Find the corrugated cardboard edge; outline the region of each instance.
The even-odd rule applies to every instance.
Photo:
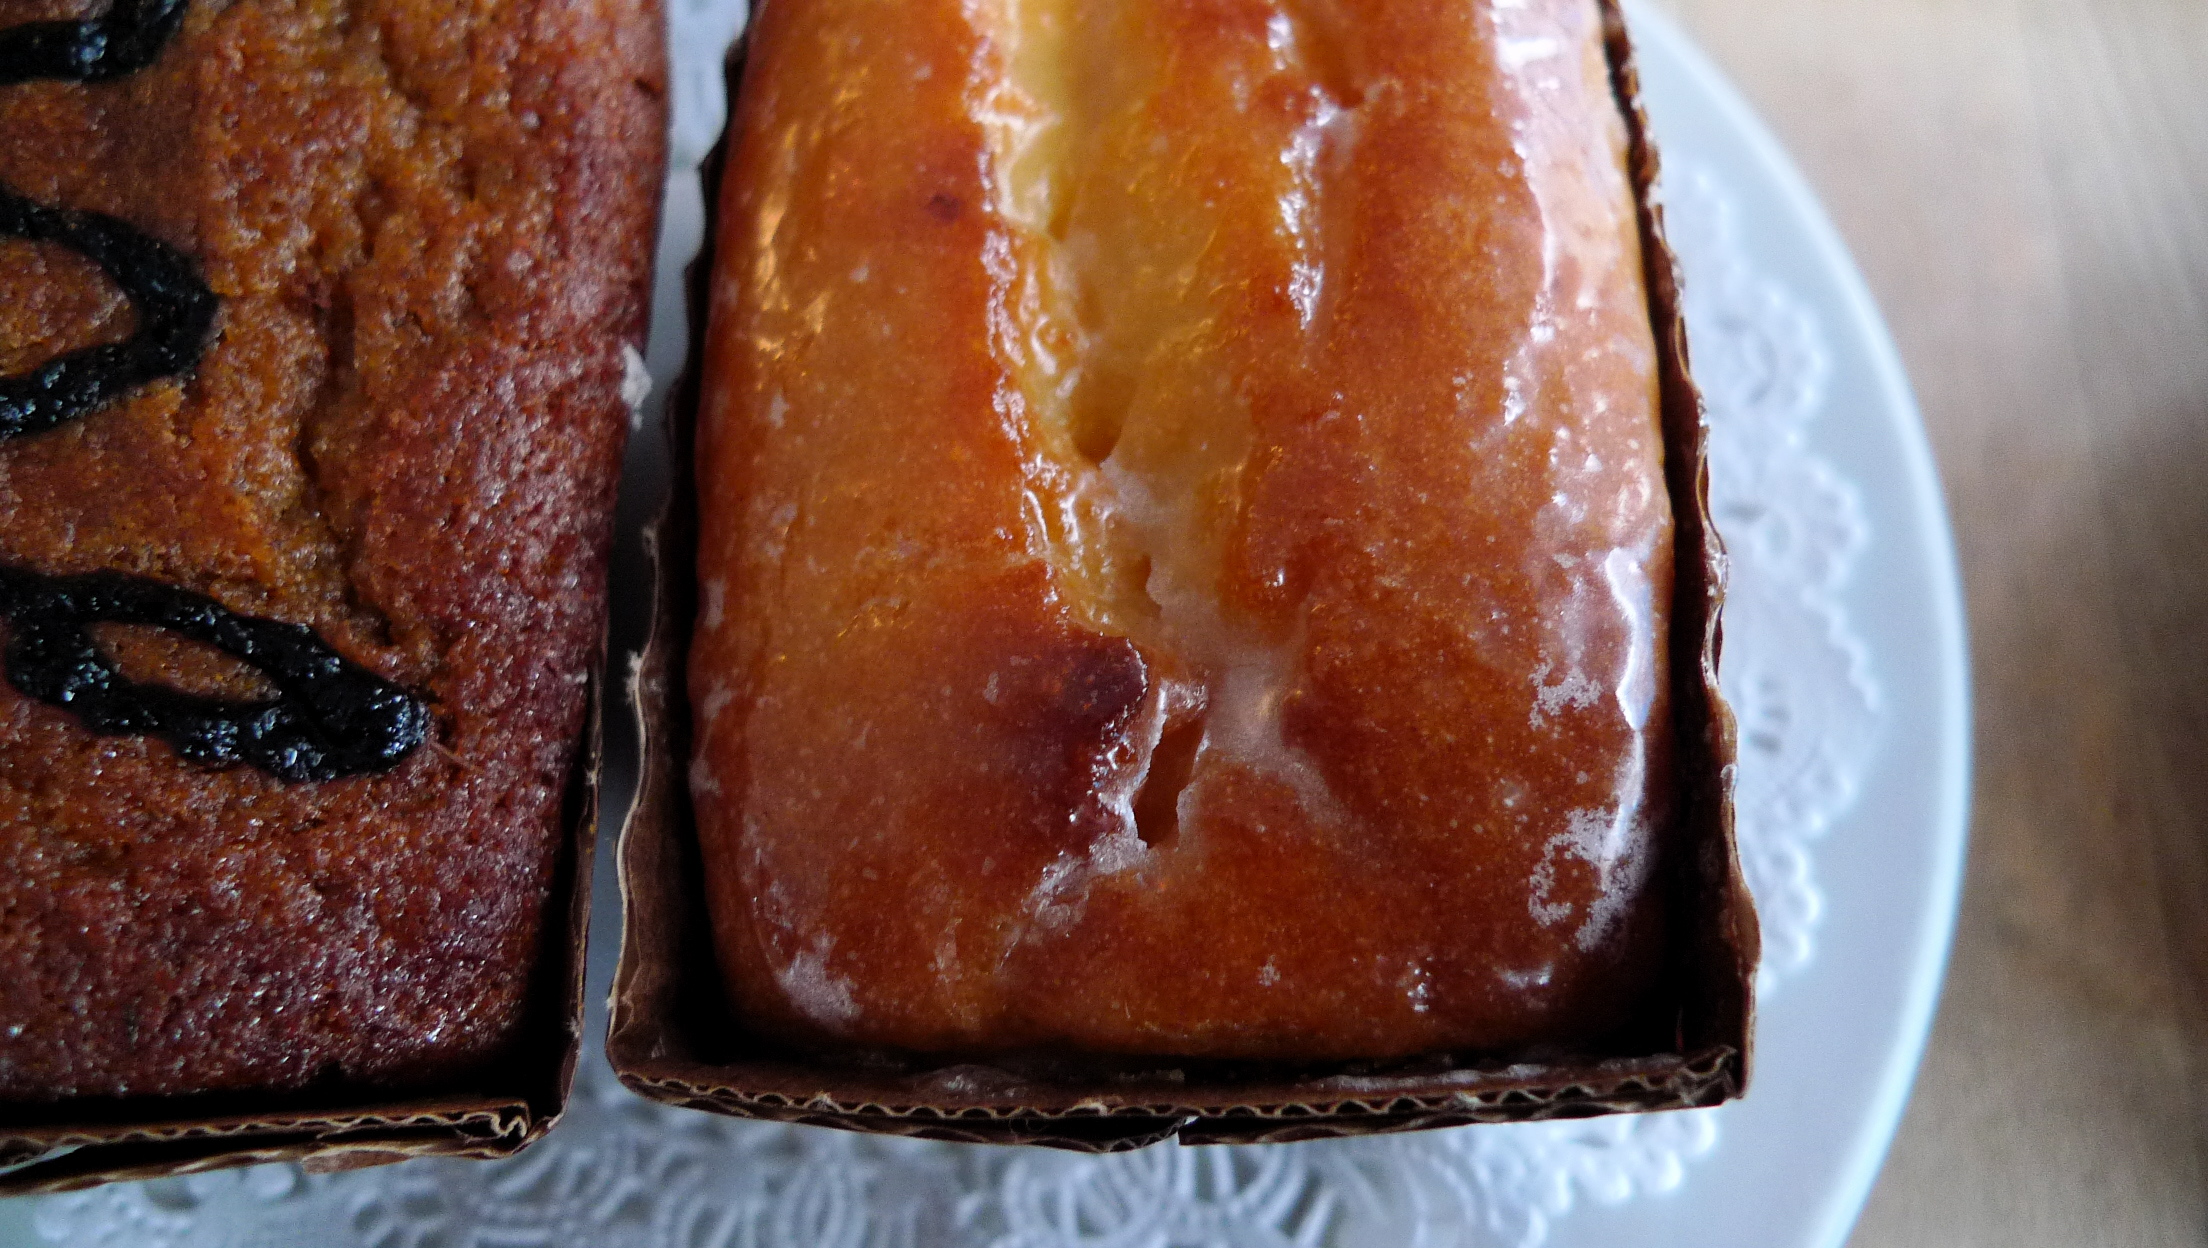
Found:
[[[1706,1006],[1695,1026],[1682,1027],[1681,1050],[1690,1053],[1721,1044],[1738,1047],[1736,1096],[1745,1093],[1753,1062],[1754,980],[1760,956],[1760,926],[1738,857],[1733,787],[1737,761],[1737,725],[1718,685],[1727,569],[1723,546],[1710,512],[1706,408],[1692,374],[1679,264],[1665,233],[1662,207],[1655,194],[1662,167],[1643,100],[1637,60],[1619,0],[1600,0],[1614,91],[1628,126],[1628,161],[1640,218],[1644,267],[1658,352],[1667,482],[1674,507],[1680,579],[1674,591],[1671,658],[1673,690],[1700,692],[1697,712],[1678,716],[1684,745],[1698,746],[1700,759],[1681,759],[1689,818],[1708,818],[1690,868],[1711,908],[1707,921],[1692,937],[1687,959],[1701,977],[1694,991]],[[1684,573],[1699,564],[1700,594]]]
[[[560,811],[561,839],[517,1048],[489,1065],[478,1089],[378,1093],[373,1090],[71,1102],[48,1106],[0,1105],[0,1196],[60,1192],[115,1181],[144,1179],[280,1161],[297,1161],[317,1172],[355,1169],[427,1156],[495,1158],[513,1154],[551,1131],[564,1108],[580,1058],[593,864],[600,810],[608,621],[603,618],[586,681],[586,709]],[[649,254],[656,255],[661,195],[654,195]],[[646,327],[641,323],[630,346],[642,352]],[[664,168],[666,140],[663,124],[658,164]],[[649,5],[665,31],[663,5]],[[661,81],[667,81],[663,35]],[[648,288],[640,308],[650,317]]]
[[[695,608],[694,428],[720,152],[704,168],[708,215],[705,245],[690,273],[692,361],[668,411],[672,496],[649,537],[658,594],[646,650],[634,660],[629,689],[644,747],[643,771],[619,850],[624,936],[610,1007],[608,1057],[623,1083],[652,1100],[732,1115],[956,1142],[1035,1144],[1092,1152],[1126,1151],[1176,1137],[1184,1144],[1274,1142],[1716,1104],[1743,1094],[1749,1077],[1758,928],[1735,848],[1732,788],[1736,729],[1717,688],[1725,562],[1709,512],[1704,407],[1690,374],[1677,268],[1653,194],[1659,166],[1641,102],[1632,46],[1615,0],[1601,0],[1606,42],[1626,126],[1659,359],[1668,487],[1677,520],[1678,568],[1670,649],[1681,783],[1679,846],[1667,868],[1691,922],[1679,924],[1670,957],[1677,1009],[1671,1050],[1641,1057],[1449,1068],[1403,1064],[1387,1070],[1239,1071],[1223,1066],[1047,1077],[979,1064],[914,1073],[866,1071],[728,1051],[739,1030],[713,966],[687,782],[690,727],[683,672]],[[729,99],[734,103],[743,50],[731,52]]]

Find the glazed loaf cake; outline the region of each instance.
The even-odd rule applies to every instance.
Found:
[[[0,724],[0,1101],[323,1087],[430,1087],[462,1082],[514,1047],[540,956],[589,692],[603,644],[604,576],[617,478],[641,347],[663,159],[664,34],[656,0],[0,0],[0,629],[7,641]]]
[[[1633,195],[1595,0],[1130,0],[1126,3],[776,0],[759,13],[730,140],[699,422],[700,608],[687,673],[697,739],[691,780],[721,971],[745,1025],[806,1049],[1000,1055],[1031,1051],[1293,1060],[1588,1051],[1650,996],[1667,933],[1657,873],[1669,850],[1668,613],[1674,574],[1652,335]]]

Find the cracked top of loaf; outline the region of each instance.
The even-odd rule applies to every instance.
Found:
[[[688,669],[698,748],[691,779],[721,965],[742,1018],[765,1033],[814,1048],[1001,1054],[1030,1050],[1288,1060],[1576,1050],[1628,1021],[1653,985],[1666,932],[1656,878],[1670,806],[1665,641],[1673,572],[1653,344],[1633,195],[1595,0],[912,0],[773,0],[755,27],[723,195],[699,443],[701,612]]]

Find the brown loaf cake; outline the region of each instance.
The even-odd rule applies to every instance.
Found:
[[[644,331],[663,154],[664,34],[656,0],[192,0],[149,64],[88,82],[48,74],[0,82],[0,191],[43,209],[100,214],[180,254],[220,303],[197,365],[140,385],[55,426],[0,440],[0,577],[109,576],[206,595],[236,617],[296,624],[427,711],[427,736],[389,767],[327,779],[287,779],[262,766],[192,762],[161,734],[93,729],[85,716],[19,690],[27,667],[13,651],[0,716],[0,1101],[320,1088],[452,1086],[513,1049],[540,954],[588,691],[603,646],[604,576],[630,380]],[[124,340],[147,315],[76,246],[0,237],[0,374],[16,377],[86,345]],[[106,622],[90,629],[127,680],[234,699],[272,698],[271,675],[166,629]],[[14,29],[155,3],[0,0],[0,48]],[[28,615],[0,627],[21,642]]]
[[[950,1056],[1051,1052],[1288,1060],[1594,1052],[1652,996],[1664,954],[1672,535],[1638,224],[1595,0],[1129,0],[1125,3],[777,0],[760,10],[731,135],[699,417],[700,609],[687,670],[697,738],[691,780],[720,965],[744,1025],[814,1053],[886,1049]]]

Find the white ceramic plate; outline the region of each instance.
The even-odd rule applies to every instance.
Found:
[[[1861,549],[1827,597],[1858,640],[1857,673],[1872,690],[1873,729],[1858,763],[1857,790],[1825,828],[1806,830],[1814,921],[1799,962],[1769,991],[1759,1018],[1756,1080],[1749,1098],[1721,1111],[1717,1143],[1668,1198],[1577,1211],[1557,1224],[1553,1244],[1768,1248],[1836,1248],[1846,1240],[1894,1135],[1929,1031],[1960,899],[1970,774],[1969,706],[1965,622],[1951,532],[1929,447],[1897,353],[1847,251],[1800,174],[1734,89],[1670,21],[1644,4],[1632,9],[1649,106],[1673,173],[1701,170],[1731,195],[1734,240],[1745,261],[1804,315],[1823,355],[1800,442],[1849,489]],[[1748,575],[1746,540],[1722,514],[1719,521]],[[1708,277],[1684,236],[1694,300]],[[1829,709],[1804,704],[1789,709],[1814,719]],[[1743,705],[1744,734],[1752,741],[1756,723]],[[1727,691],[1739,699],[1728,662]]]
[[[586,1068],[571,1120],[517,1163],[417,1165],[309,1180],[282,1166],[0,1206],[0,1248],[46,1243],[201,1246],[354,1243],[717,1245],[742,1222],[747,1244],[1154,1248],[1487,1248],[1837,1248],[1846,1237],[1892,1136],[1925,1040],[1954,920],[1966,823],[1968,732],[1963,618],[1951,541],[1926,441],[1893,348],[1844,249],[1801,179],[1732,89],[1665,18],[1635,8],[1647,93],[1668,165],[1665,195],[1687,270],[1699,374],[1712,392],[1717,509],[1736,562],[1725,683],[1743,714],[1743,847],[1769,935],[1755,1087],[1746,1101],[1711,1112],[1256,1150],[1155,1150],[1120,1160],[868,1141],[836,1133],[745,1124],[645,1106],[612,1086],[600,1059]],[[714,65],[741,12],[739,0],[677,0],[678,163],[695,160],[718,122]],[[649,435],[632,452],[615,589],[617,644],[641,638],[637,526],[665,486],[664,454]],[[665,379],[681,358],[676,278],[700,229],[695,176],[672,179],[652,367]],[[602,1000],[616,935],[609,874],[601,873],[592,998]],[[619,808],[629,777],[618,725],[608,794]]]

